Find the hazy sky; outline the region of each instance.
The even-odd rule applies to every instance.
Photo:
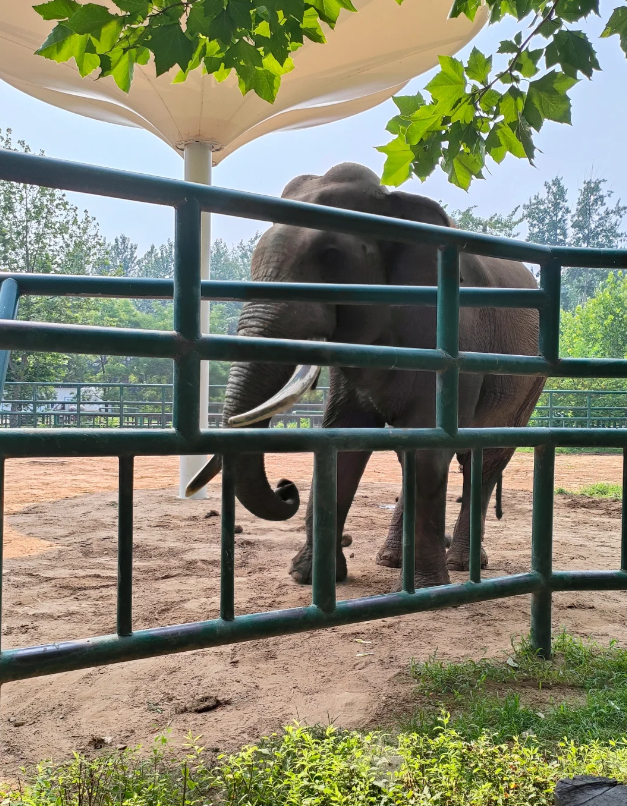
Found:
[[[447,203],[450,208],[463,208],[476,204],[482,213],[507,212],[541,189],[543,181],[561,174],[573,195],[583,179],[591,175],[606,179],[616,198],[627,199],[627,162],[624,151],[627,127],[627,63],[615,39],[598,41],[594,35],[603,71],[590,82],[584,79],[572,92],[574,110],[572,127],[547,123],[536,141],[542,153],[537,156],[536,169],[510,156],[499,166],[493,165],[486,180],[475,182],[468,193],[450,186],[441,171],[423,184],[413,179],[402,190],[421,193]],[[322,173],[332,165],[345,161],[361,162],[380,173],[384,157],[374,149],[391,138],[383,129],[396,108],[390,101],[369,112],[329,125],[306,130],[271,134],[241,148],[214,170],[214,184],[276,196],[290,179],[301,173]],[[184,165],[180,156],[157,138],[140,130],[93,121],[49,106],[17,91],[0,81],[0,128],[13,128],[14,138],[25,139],[34,150],[42,149],[50,156],[181,179]],[[161,243],[173,233],[173,216],[169,209],[72,194],[74,201],[97,217],[103,233],[110,238],[123,232],[139,244],[142,252],[152,243]],[[215,216],[213,234],[231,241],[252,235],[261,226],[254,222]],[[489,53],[508,32],[502,25],[485,29],[472,43]],[[419,90],[429,81],[430,73],[413,80],[405,92]],[[601,29],[596,19],[585,26],[591,37]],[[605,17],[612,6],[603,2]]]

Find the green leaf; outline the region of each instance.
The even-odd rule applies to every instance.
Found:
[[[472,182],[473,174],[464,158],[465,154],[460,154],[453,159],[448,170],[449,181],[462,189],[467,190]]]
[[[191,36],[201,35],[206,37],[211,38],[210,29],[210,25],[213,19],[224,10],[224,4],[223,0],[205,0],[205,2],[193,5],[189,14],[187,22],[187,33]]]
[[[523,158],[527,157],[524,147],[512,129],[505,122],[501,121],[496,124],[494,128],[496,136],[502,145],[506,148],[508,152],[519,158]]]
[[[148,16],[150,9],[150,4],[148,0],[113,0],[116,6],[121,10],[133,15],[144,17]]]
[[[503,40],[500,44],[497,53],[507,54],[508,53],[514,54],[518,52],[518,47],[514,41],[508,40]]]
[[[523,112],[523,116],[533,128],[539,131],[545,119],[571,124],[571,102],[566,92],[578,81],[556,70],[551,72],[530,83]]]
[[[481,94],[479,104],[482,110],[486,112],[493,110],[498,103],[502,95],[497,91],[491,88]]]
[[[547,39],[551,38],[561,27],[561,20],[549,19],[542,23],[537,30],[537,33]]]
[[[517,121],[524,107],[525,96],[517,87],[511,87],[503,95],[499,103],[499,110],[507,124]]]
[[[420,142],[428,131],[441,127],[443,117],[437,106],[431,105],[425,105],[417,110],[411,117],[411,123],[408,127],[406,133],[407,144],[414,145]]]
[[[620,40],[620,45],[623,51],[627,54],[627,8],[623,6],[615,9],[610,17],[606,26],[601,35],[602,39],[614,35],[618,35]]]
[[[599,15],[599,0],[559,0],[556,6],[556,10],[557,16],[568,22],[575,22],[592,13]]]
[[[526,50],[522,52],[516,60],[515,65],[515,69],[525,78],[529,78],[537,74],[538,70],[537,64],[544,52],[544,49],[538,49],[532,51]]]
[[[498,135],[495,126],[490,131],[486,139],[485,144],[487,154],[499,165],[505,158],[508,152],[507,148],[502,143]]]
[[[475,47],[474,47],[470,55],[466,68],[466,73],[469,78],[477,81],[482,84],[486,83],[492,67],[492,57],[487,57]]]
[[[76,53],[80,53],[82,42],[81,37],[76,34],[64,24],[59,23],[53,29],[41,47],[36,52],[36,54],[57,62],[61,63],[74,57]]]
[[[178,23],[152,28],[150,35],[150,39],[147,44],[154,55],[157,76],[166,73],[177,64],[185,72],[194,54],[195,45],[185,34]]]
[[[399,110],[402,116],[409,117],[421,107],[425,105],[425,99],[419,92],[411,96],[394,96],[392,99]]]
[[[401,131],[407,127],[407,119],[399,114],[388,121],[386,127],[386,131],[394,135],[398,135]]]
[[[309,39],[314,42],[322,44],[326,43],[326,39],[323,31],[320,25],[316,11],[314,8],[307,8],[304,14],[303,21],[303,34]]]
[[[37,12],[44,20],[65,20],[80,8],[79,3],[74,0],[53,0],[42,4],[33,6],[33,10]]]
[[[252,87],[258,96],[270,103],[274,103],[280,87],[281,79],[276,73],[266,68],[256,69]]]
[[[409,178],[411,174],[411,166],[414,159],[414,153],[402,137],[398,137],[386,145],[377,147],[378,151],[386,155],[383,173],[381,181],[383,185],[394,186],[399,186]]]
[[[462,63],[452,57],[440,56],[439,60],[442,70],[428,83],[426,88],[437,102],[442,113],[450,112],[457,102],[466,94],[466,82]]]
[[[226,10],[219,14],[211,23],[209,29],[209,35],[211,39],[216,39],[225,45],[230,44],[237,27]]]
[[[578,71],[591,78],[594,70],[600,70],[600,66],[596,56],[596,52],[585,34],[580,31],[572,31],[564,30],[556,34],[553,41],[546,49],[546,64],[548,68],[559,63],[564,73],[576,79]]]
[[[252,22],[251,17],[253,6],[251,0],[230,0],[227,6],[227,10],[235,25],[242,28],[249,30]]]
[[[479,8],[481,5],[481,0],[455,0],[452,8],[449,14],[450,17],[455,18],[464,14],[469,20],[473,21]]]
[[[442,158],[442,143],[441,134],[438,132],[430,135],[415,150],[415,158],[412,167],[413,172],[421,181],[425,181],[433,172]]]
[[[102,6],[90,3],[80,7],[68,20],[67,26],[77,34],[88,34],[98,37],[104,26],[105,26],[120,19],[116,15],[112,15],[107,9]]]

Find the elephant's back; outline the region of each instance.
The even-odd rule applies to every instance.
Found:
[[[537,288],[537,282],[531,271],[522,262],[490,257],[485,257],[463,254],[461,262],[462,285],[467,286],[505,288]]]

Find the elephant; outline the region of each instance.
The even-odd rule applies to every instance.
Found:
[[[345,235],[276,223],[262,235],[253,254],[251,272],[254,281],[425,286],[437,285],[437,247],[429,244],[380,242],[366,235]],[[436,309],[424,306],[350,305],[309,302],[248,301],[242,308],[237,331],[241,337],[262,337],[432,349],[436,347]],[[342,367],[330,369],[330,387],[322,425],[327,428],[431,428],[435,427],[435,372]],[[469,541],[470,451],[457,454],[464,473],[462,504],[447,555],[445,536],[445,516],[448,469],[455,451],[447,448],[416,450],[416,513],[415,567],[417,588],[450,583],[449,571],[468,569]],[[342,163],[321,176],[302,175],[287,183],[283,198],[446,227],[455,227],[443,208],[432,199],[383,187],[375,173],[355,163]],[[225,395],[224,426],[269,426],[272,415],[284,411],[317,382],[319,367],[236,362],[231,367]],[[544,385],[543,377],[461,373],[459,377],[459,427],[509,427],[526,425]],[[465,351],[528,355],[538,355],[538,313],[535,309],[460,308],[459,349]],[[287,520],[297,512],[301,501],[295,483],[282,478],[273,490],[266,475],[263,455],[240,454],[235,461],[235,493],[241,504],[253,514],[265,520]],[[537,288],[533,275],[522,263],[462,253],[460,261],[461,287]],[[342,582],[348,574],[342,546],[343,526],[371,452],[338,452],[336,578]],[[514,448],[485,448],[482,481],[483,521],[495,483],[514,452]],[[311,495],[306,515],[306,542],[292,560],[290,574],[297,583],[311,583],[313,532],[313,503]],[[397,568],[401,563],[403,496],[399,497],[388,536],[378,555],[378,563]],[[188,495],[200,488],[219,471],[220,457],[216,455],[188,486]]]

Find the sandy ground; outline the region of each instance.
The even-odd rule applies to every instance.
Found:
[[[174,742],[181,742],[190,730],[216,751],[233,749],[296,719],[358,727],[386,722],[393,711],[411,705],[411,684],[406,673],[410,657],[425,658],[436,651],[443,657],[478,657],[508,649],[511,634],[526,634],[529,624],[529,597],[518,598],[227,647],[42,678],[4,686],[0,719],[0,772],[11,775],[20,765],[93,747],[94,738],[108,737],[113,746],[147,743],[156,732],[169,728]],[[3,636],[4,649],[115,631],[117,460],[40,459],[8,461]],[[217,617],[218,607],[219,556],[219,517],[205,518],[210,509],[219,509],[219,485],[212,484],[208,501],[179,501],[176,496],[178,463],[175,457],[136,459],[134,625],[138,628]],[[257,520],[238,506],[237,521],[244,529],[236,539],[236,611],[242,613],[308,604],[312,592],[291,582],[286,569],[303,539],[305,503],[310,489],[311,455],[268,457],[270,479],[286,476],[298,481],[304,505],[291,521],[277,524]],[[374,455],[358,492],[346,529],[355,539],[348,551],[349,579],[337,589],[340,600],[389,591],[398,572],[375,566],[374,557],[386,534],[394,501],[400,487],[400,469],[394,454]],[[611,502],[581,502],[557,495],[555,515],[555,567],[565,569],[618,567],[621,505]],[[490,509],[486,538],[490,576],[527,571],[530,557],[532,454],[518,453],[505,473],[504,518],[499,523]],[[627,642],[624,593],[556,594],[553,624],[579,634]],[[621,456],[559,456],[555,484],[570,489],[595,481],[621,481]],[[455,521],[461,478],[453,464],[449,479],[449,521]],[[209,697],[222,703],[212,711],[195,712]]]

